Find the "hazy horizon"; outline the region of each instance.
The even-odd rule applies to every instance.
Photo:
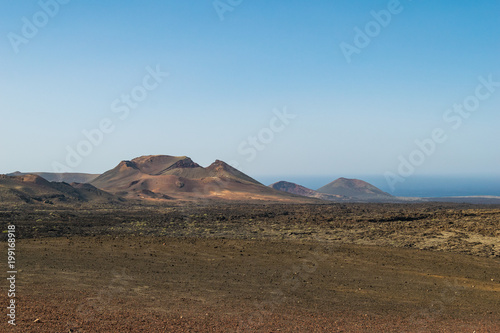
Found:
[[[394,191],[389,187],[383,176],[375,175],[352,175],[348,176],[334,174],[336,175],[310,176],[305,175],[285,176],[286,177],[263,175],[252,177],[264,184],[269,185],[278,181],[289,181],[306,187],[315,190],[341,177],[359,179],[363,180],[394,196],[413,197],[437,197],[460,196],[500,196],[500,176],[468,176],[464,177],[440,175],[418,175],[407,178],[405,182],[397,185]]]
[[[500,175],[491,174],[475,175],[470,174],[460,175],[428,174],[416,174],[406,178],[405,181],[399,184],[393,189],[388,185],[386,178],[382,175],[370,174],[355,174],[351,173],[341,174],[335,173],[319,175],[295,174],[290,174],[285,172],[279,175],[261,174],[249,174],[247,175],[267,186],[279,181],[288,181],[315,190],[339,178],[359,179],[367,182],[394,196],[415,197],[436,197],[459,196],[500,196]],[[32,172],[45,172],[37,170],[16,170],[8,173],[19,172],[27,173]],[[101,174],[115,167],[116,165],[107,169],[95,174]],[[210,163],[201,166],[207,168]]]

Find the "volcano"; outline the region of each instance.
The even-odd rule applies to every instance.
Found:
[[[364,181],[357,179],[340,178],[322,187],[317,190],[318,192],[333,195],[339,195],[353,198],[354,199],[374,201],[388,201],[396,199],[391,195]]]
[[[92,185],[103,190],[126,198],[141,199],[174,199],[189,200],[212,199],[231,200],[300,201],[304,198],[272,189],[264,185],[222,161],[217,160],[206,168],[199,165],[186,156],[151,155],[120,162],[116,167],[104,173],[92,181]]]

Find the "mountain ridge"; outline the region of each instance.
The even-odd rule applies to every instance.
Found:
[[[75,183],[73,182],[82,183],[88,183],[99,176],[101,174],[77,173],[62,173],[40,172],[22,172],[16,171],[16,172],[5,174],[8,176],[16,176],[35,175],[39,176],[51,182],[58,182]]]
[[[115,167],[105,172],[90,183],[96,187],[128,198],[145,199],[156,199],[160,195],[165,195],[172,199],[190,200],[211,199],[234,200],[258,200],[285,201],[304,200],[300,197],[284,193],[267,187],[221,160],[217,160],[206,168],[201,166],[185,156],[155,155],[148,155],[135,158],[129,161],[122,161]]]
[[[26,174],[17,176],[0,175],[0,200],[3,202],[16,202],[33,203],[37,202],[49,204],[60,202],[76,203],[77,202],[110,203],[115,203],[122,202],[123,199],[101,190],[89,184],[83,184],[75,183],[69,184],[65,182],[51,182],[38,175],[32,174]]]
[[[216,160],[207,167],[202,167],[187,156],[147,155],[119,162],[115,167],[99,175],[82,173],[53,173],[41,172],[25,173],[17,171],[6,175],[0,175],[0,200],[9,201],[23,201],[30,202],[53,198],[62,201],[106,201],[113,202],[120,201],[124,197],[130,199],[171,200],[191,201],[202,200],[258,201],[265,202],[319,202],[314,200],[341,202],[427,202],[431,201],[444,202],[500,203],[500,197],[491,197],[481,196],[433,198],[395,197],[362,180],[341,177],[315,190],[291,182],[281,181],[265,186],[258,181],[221,160]]]

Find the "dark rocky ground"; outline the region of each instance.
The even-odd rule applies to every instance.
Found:
[[[18,325],[13,331],[26,332],[388,332],[500,332],[500,254],[499,241],[500,207],[430,203],[423,204],[246,205],[170,206],[79,207],[27,205],[20,207],[4,206],[0,208],[0,225],[4,231],[9,223],[17,226],[18,301]],[[0,325],[0,331],[9,331],[6,318]],[[6,273],[6,260],[2,260],[0,267]],[[7,297],[4,291],[1,296],[5,305]]]
[[[283,204],[265,205],[226,205],[156,206],[124,206],[118,209],[112,206],[82,206],[77,209],[71,206],[25,205],[20,209],[0,206],[0,225],[5,231],[8,224],[16,224],[18,237],[25,238],[108,235],[113,236],[122,235],[218,238],[288,240],[311,240],[333,244],[343,244],[347,243],[423,249],[437,251],[447,251],[496,258],[500,257],[500,206],[435,203],[419,204],[362,204],[298,205]]]

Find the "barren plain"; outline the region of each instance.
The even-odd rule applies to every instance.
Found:
[[[500,328],[500,246],[499,242],[500,206],[434,203],[416,204],[217,204],[188,206],[162,205],[85,206],[41,205],[1,206],[0,221],[3,231],[11,224],[16,225],[18,278],[17,303],[17,325],[12,329],[5,319],[1,324],[1,331],[30,332],[498,332]],[[2,270],[7,271],[6,262],[2,261]],[[3,304],[8,297],[2,293]]]

